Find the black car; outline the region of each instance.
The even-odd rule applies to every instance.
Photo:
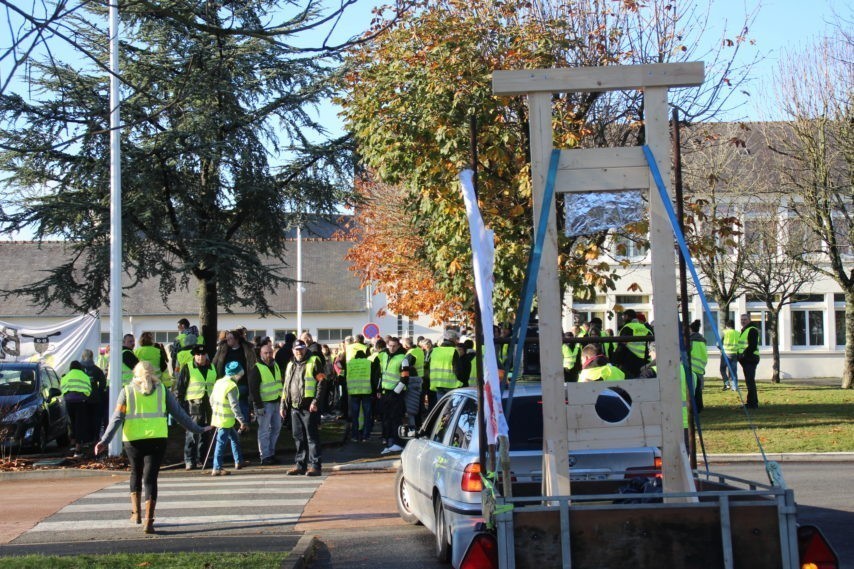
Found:
[[[70,424],[64,398],[60,390],[60,379],[53,369],[40,363],[18,362],[16,363],[0,363],[0,443],[4,447],[22,448],[27,447],[43,452],[48,442],[55,439],[60,447],[69,445]]]

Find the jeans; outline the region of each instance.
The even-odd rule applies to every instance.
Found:
[[[320,413],[307,410],[295,409],[290,409],[292,431],[296,449],[295,460],[296,467],[304,471],[307,466],[320,470],[321,462],[319,428],[320,422]]]
[[[216,436],[216,443],[213,460],[213,470],[222,470],[223,466],[222,463],[226,448],[226,444],[230,443],[233,457],[236,465],[242,462],[242,455],[238,433],[233,427],[228,428],[218,428]]]
[[[749,408],[758,408],[758,399],[755,380],[756,369],[758,365],[758,361],[754,362],[746,362],[742,361],[741,364],[744,375],[745,383],[747,387],[747,396],[745,405]]]
[[[167,438],[152,438],[124,442],[123,446],[130,464],[130,493],[140,493],[140,486],[144,488],[144,497],[145,501],[157,499],[157,481],[160,467],[166,451]]]
[[[372,430],[373,425],[372,412],[372,405],[373,397],[371,394],[357,395],[349,394],[349,415],[351,422],[351,438],[354,440],[361,440],[368,439]],[[360,412],[360,408],[362,413],[363,427],[359,429]]]
[[[724,385],[730,383],[733,389],[737,389],[738,379],[738,362],[734,356],[729,358],[731,365],[731,369],[727,364],[725,358],[721,355],[720,364],[720,372]]]
[[[282,427],[282,419],[279,413],[279,399],[263,403],[263,414],[258,414],[256,409],[256,414],[258,426],[258,444],[261,460],[274,457],[278,438]]]

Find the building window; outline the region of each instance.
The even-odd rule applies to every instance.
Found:
[[[247,328],[246,335],[246,339],[251,341],[255,338],[262,338],[267,336],[267,331],[264,329],[248,330]]]
[[[703,319],[703,334],[706,340],[706,345],[712,347],[717,347],[715,336],[713,329],[714,327],[718,326],[718,310],[711,310],[711,321]],[[723,325],[725,322],[718,327],[718,332],[722,338],[723,332]],[[734,320],[734,312],[730,311],[727,320]]]
[[[414,336],[414,325],[413,321],[402,316],[398,315],[397,318],[397,336],[400,338],[406,336]]]
[[[645,257],[649,250],[648,242],[645,240],[623,236],[617,236],[613,242],[613,251],[615,256],[618,257],[633,259],[640,259]]]
[[[109,345],[110,341],[110,333],[108,332],[101,332],[100,335],[100,343],[103,345]]]
[[[837,347],[844,347],[846,343],[845,332],[845,327],[846,319],[844,310],[835,310],[835,339]]]
[[[284,342],[286,334],[289,333],[293,334],[296,338],[297,335],[295,330],[276,329],[274,332],[274,342]]]
[[[791,314],[792,330],[792,346],[805,346],[812,347],[824,345],[824,323],[823,318],[824,314],[822,310],[792,310]]]
[[[353,335],[352,328],[345,328],[325,329],[319,328],[317,334],[317,341],[321,343],[342,342],[346,336]]]
[[[615,295],[615,304],[621,305],[634,304],[650,304],[650,295]]]
[[[178,331],[153,331],[154,343],[159,343],[164,345],[170,344],[174,341],[178,334]]]

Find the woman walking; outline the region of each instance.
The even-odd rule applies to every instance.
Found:
[[[140,506],[140,486],[144,488],[146,512],[143,529],[145,533],[154,533],[153,527],[155,507],[157,498],[157,477],[166,449],[168,432],[167,411],[186,429],[197,434],[209,431],[211,427],[201,427],[191,420],[178,403],[170,391],[164,388],[155,370],[148,361],[141,361],[134,367],[132,380],[119,394],[115,411],[103,436],[94,449],[96,456],[102,452],[121,425],[123,445],[130,464],[131,522],[142,524]]]

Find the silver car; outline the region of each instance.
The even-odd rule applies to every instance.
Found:
[[[422,523],[434,533],[436,558],[458,567],[474,534],[475,527],[481,520],[481,489],[478,438],[476,389],[462,388],[447,393],[430,412],[416,436],[409,440],[401,456],[401,465],[395,481],[395,491],[399,514],[408,524]],[[514,395],[510,423],[510,438],[511,478],[515,488],[532,487],[539,493],[539,485],[542,479],[542,394],[540,383],[517,384]],[[642,448],[572,451],[569,458],[572,480],[624,479],[629,471],[648,472],[656,467],[661,453],[655,447]],[[613,402],[622,405],[617,396]]]

